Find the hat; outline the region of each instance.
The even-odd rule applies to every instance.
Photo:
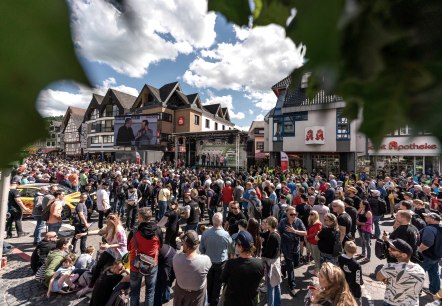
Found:
[[[442,219],[440,215],[434,212],[429,212],[431,213],[423,213],[422,215],[426,217],[429,217],[437,221],[441,221]]]
[[[411,246],[408,243],[401,239],[397,239],[393,240],[389,240],[388,242],[391,248],[393,248],[397,250],[410,256],[413,254],[413,250]]]
[[[197,232],[193,230],[188,230],[190,231],[187,231],[183,234],[180,237],[181,240],[189,245],[193,246],[198,244],[200,243],[199,238]]]
[[[301,194],[301,198],[304,200],[308,200],[308,196],[305,194]]]
[[[240,245],[244,248],[246,249],[250,249],[254,243],[252,235],[249,232],[245,231],[241,231],[236,234],[233,235],[232,238],[236,243]]]
[[[352,187],[347,188],[347,190],[351,192],[356,193],[358,192],[356,188],[352,186]]]
[[[231,181],[226,181],[226,185],[231,185]]]
[[[375,196],[378,197],[380,196],[380,191],[376,190],[370,190],[370,193]]]

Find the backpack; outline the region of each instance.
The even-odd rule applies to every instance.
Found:
[[[380,259],[385,259],[387,254],[388,248],[385,242],[381,239],[376,239],[375,246],[375,256]]]
[[[37,215],[41,215],[43,211],[43,207],[42,205],[44,196],[42,195],[36,195],[34,199],[34,208],[35,212]]]
[[[418,215],[417,214],[413,214],[411,220],[411,224],[416,227],[419,231],[423,229],[426,225],[425,221]]]
[[[377,200],[379,201],[379,213],[381,216],[385,214],[386,212],[387,214],[387,208],[385,200],[381,199]]]
[[[262,206],[260,207],[258,206],[258,202],[252,200],[250,201],[253,206],[253,214],[255,218],[255,219],[260,220],[262,219]]]
[[[334,236],[333,251],[332,256],[335,257],[339,256],[341,254],[342,250],[342,244],[340,240],[340,232],[337,230],[334,231]]]
[[[50,211],[53,204],[55,203],[55,199],[52,199],[48,204],[44,210],[43,208],[42,216],[42,220],[44,221],[48,221],[50,216]]]

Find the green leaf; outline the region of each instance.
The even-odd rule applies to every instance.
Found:
[[[40,91],[56,80],[70,79],[85,83],[89,83],[76,57],[71,37],[67,4],[63,1],[51,1],[49,5],[47,1],[40,0],[28,1],[24,0],[0,1],[0,26],[2,30],[0,36],[0,57],[1,61],[0,78],[0,89],[2,96],[0,119],[0,142],[2,146],[0,153],[0,167],[7,166],[10,162],[18,159],[21,150],[38,139],[46,137],[47,132],[43,120],[36,110],[36,100]]]
[[[224,15],[228,21],[232,22],[240,26],[245,26],[249,25],[249,18],[251,14],[250,8],[248,0],[208,0],[208,11],[216,11]]]
[[[295,5],[296,1],[292,0],[255,0],[254,20],[254,26],[263,25],[267,25],[272,23],[280,25],[286,28],[286,23],[289,16],[290,16],[291,10]]]

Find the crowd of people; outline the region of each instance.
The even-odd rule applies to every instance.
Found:
[[[442,254],[442,232],[440,211],[442,196],[437,175],[427,176],[370,177],[343,172],[338,175],[302,171],[282,172],[277,169],[254,169],[238,172],[228,169],[176,168],[164,161],[142,166],[138,164],[76,161],[30,157],[13,174],[8,206],[7,236],[12,237],[12,225],[15,221],[18,235],[23,234],[20,222],[23,213],[29,213],[21,201],[17,185],[43,183],[35,195],[33,215],[37,222],[34,238],[36,248],[32,257],[31,267],[39,280],[48,287],[47,294],[76,292],[79,296],[91,293],[90,305],[111,305],[118,302],[139,306],[141,287],[145,283],[145,305],[160,305],[173,299],[174,305],[255,305],[260,302],[259,292],[265,293],[268,306],[281,305],[281,284],[286,278],[290,294],[295,297],[301,288],[294,271],[301,265],[311,265],[310,274],[319,278],[319,284],[309,287],[307,302],[313,305],[361,305],[362,266],[371,260],[373,242],[380,246],[376,256],[386,259],[386,263],[375,277],[386,284],[384,305],[418,305],[426,272],[430,279],[429,291],[437,301],[441,298],[439,264]],[[79,201],[69,218],[75,229],[72,239],[56,238],[62,225],[61,214],[64,192],[49,182],[80,191]],[[382,217],[395,220],[392,233],[382,233],[380,223]],[[100,235],[103,241],[97,246],[87,246],[87,236]],[[94,210],[98,212],[98,230],[91,229]],[[42,235],[46,223],[47,231]]]

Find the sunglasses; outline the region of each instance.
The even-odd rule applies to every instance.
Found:
[[[289,216],[294,217],[292,216],[296,216],[296,214],[289,214]]]

